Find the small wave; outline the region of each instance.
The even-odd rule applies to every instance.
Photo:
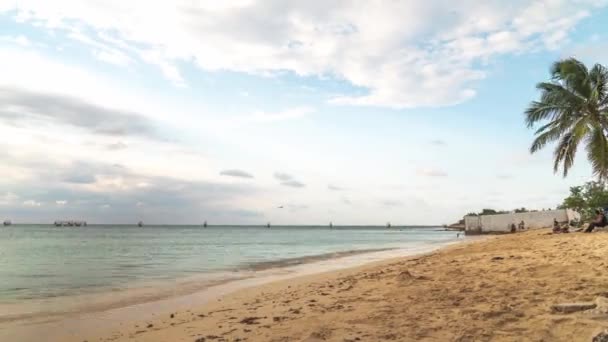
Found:
[[[386,251],[397,249],[395,248],[378,248],[374,249],[370,249],[354,250],[328,253],[299,257],[281,259],[277,260],[263,261],[242,264],[241,270],[242,269],[258,271],[276,268],[280,268],[293,266],[321,261],[350,256],[367,253]]]

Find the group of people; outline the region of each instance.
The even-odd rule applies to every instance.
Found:
[[[586,229],[581,228],[576,230],[576,232],[581,232],[588,233],[593,232],[595,228],[602,228],[608,226],[608,218],[606,214],[608,211],[608,209],[604,210],[597,209],[599,210],[595,210],[595,218],[591,221]],[[577,226],[579,225],[574,221],[561,224],[554,217],[553,226],[553,233],[569,233],[570,225]],[[525,223],[523,220],[518,224],[512,223],[508,226],[510,229],[511,233],[515,233],[518,230],[522,230],[526,229]]]
[[[594,220],[589,224],[588,228],[584,230],[585,233],[589,233],[593,231],[595,228],[600,227],[604,227],[608,225],[608,221],[605,214],[603,210],[596,210],[595,213],[596,215]]]
[[[585,233],[589,233],[593,232],[595,228],[602,228],[608,226],[608,220],[604,211],[605,210],[595,210],[595,218],[591,221],[586,229],[581,228],[575,231],[579,232],[582,231]],[[554,218],[553,227],[553,233],[569,233],[569,224],[562,225]]]
[[[553,233],[569,233],[569,226],[568,224],[561,226],[559,222],[554,217],[553,226]]]
[[[512,223],[510,227],[512,233],[514,233],[518,230],[516,229],[523,230],[525,229],[525,222],[522,220],[516,227],[515,223]]]

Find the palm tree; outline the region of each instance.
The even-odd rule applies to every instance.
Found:
[[[543,124],[535,131],[535,138],[530,149],[531,154],[537,152],[550,142],[557,141],[557,145],[554,153],[554,172],[557,172],[562,164],[564,178],[573,164],[579,143],[583,142],[594,174],[602,181],[608,180],[608,99],[608,68],[596,63],[590,70],[581,62],[574,58],[570,58],[554,63],[551,69],[552,78],[550,82],[539,83],[537,87],[541,92],[540,99],[531,103],[525,112],[527,126],[531,128],[538,124]]]

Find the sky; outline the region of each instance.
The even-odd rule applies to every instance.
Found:
[[[220,1],[208,0],[137,1],[103,0],[0,0],[0,218],[20,222],[49,222],[62,219],[83,219],[91,223],[124,223],[201,224],[326,224],[439,224],[455,222],[468,212],[489,208],[509,210],[520,207],[541,209],[558,206],[570,188],[593,178],[583,152],[567,178],[552,172],[552,147],[533,155],[528,154],[534,131],[525,127],[523,111],[538,95],[534,84],[548,80],[550,64],[573,55],[588,64],[608,62],[608,0],[321,1],[245,0]]]

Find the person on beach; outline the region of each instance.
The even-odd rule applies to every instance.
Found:
[[[525,222],[522,220],[519,224],[519,228],[520,230],[524,230],[525,228]]]
[[[596,215],[596,218],[589,224],[588,228],[583,232],[588,233],[589,233],[593,231],[596,227],[605,227],[608,223],[605,215],[602,211],[598,210],[595,211]]]
[[[517,231],[516,226],[514,223],[512,223],[510,229],[511,227],[511,233],[515,233]]]
[[[553,225],[553,232],[556,233],[560,232],[561,229],[560,228],[559,222],[554,218]]]

